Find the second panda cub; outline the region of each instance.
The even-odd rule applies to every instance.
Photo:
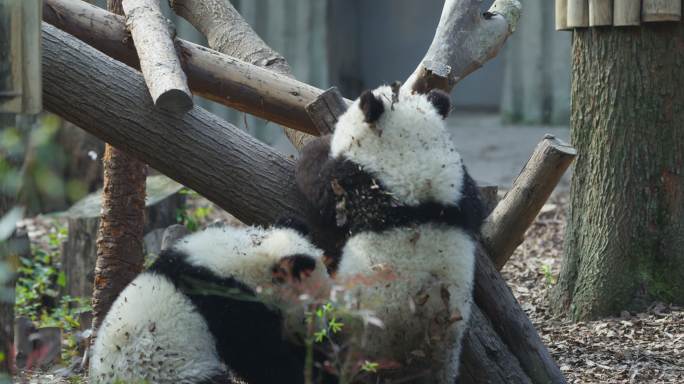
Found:
[[[475,242],[483,217],[483,210],[476,185],[468,173],[446,129],[444,121],[450,110],[449,96],[441,91],[433,91],[425,95],[401,91],[396,87],[383,86],[362,94],[340,118],[331,137],[322,138],[306,147],[297,167],[297,183],[314,208],[318,220],[345,232],[348,238],[343,248],[335,276],[340,283],[357,282],[348,284],[359,309],[371,311],[385,323],[383,330],[371,330],[362,351],[365,358],[380,361],[394,361],[399,368],[380,371],[380,379],[415,377],[411,382],[430,383],[452,383],[458,374],[460,345],[470,314],[474,268]],[[377,271],[389,272],[390,278],[377,278]]]

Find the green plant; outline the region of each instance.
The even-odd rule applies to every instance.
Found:
[[[192,208],[186,204],[186,206],[176,211],[176,221],[180,224],[185,225],[191,232],[195,232],[200,228],[201,224],[213,211],[213,207],[209,205]],[[200,196],[197,193],[191,190],[184,188],[179,193],[192,197]]]
[[[551,266],[547,264],[543,264],[540,269],[545,279],[548,286],[552,286],[556,284],[556,277],[554,277],[552,272],[551,270]]]
[[[15,312],[17,316],[24,316],[30,319],[39,327],[57,327],[63,330],[65,348],[62,352],[62,358],[67,360],[77,354],[77,346],[76,332],[81,326],[79,318],[82,314],[92,310],[89,299],[60,294],[60,290],[66,287],[67,279],[65,274],[61,269],[59,249],[62,241],[66,238],[67,232],[66,227],[58,227],[48,235],[48,250],[32,246],[32,257],[24,257],[20,259],[20,264],[16,286],[16,295]]]

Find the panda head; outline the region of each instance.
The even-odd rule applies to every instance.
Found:
[[[273,291],[278,292],[285,290],[292,294],[325,295],[328,287],[328,277],[323,260],[323,252],[312,244],[306,237],[302,227],[293,222],[280,222],[270,228],[254,227],[222,227],[210,228],[190,235],[180,241],[174,246],[175,250],[186,255],[186,262],[192,266],[204,268],[221,278],[233,278],[257,292]]]
[[[336,227],[383,227],[383,223],[378,222],[397,206],[419,209],[428,205],[434,207],[457,206],[462,197],[466,176],[462,161],[446,129],[445,121],[450,109],[449,95],[436,89],[424,95],[401,90],[397,86],[382,86],[374,90],[364,92],[339,119],[332,135],[315,140],[305,147],[297,164],[296,173],[298,187],[325,222],[336,221]]]

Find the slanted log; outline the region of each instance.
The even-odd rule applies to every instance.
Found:
[[[176,43],[191,90],[196,94],[227,106],[309,134],[318,134],[318,129],[307,112],[306,106],[317,99],[324,91],[286,76],[255,66],[198,45],[176,38]],[[126,31],[124,18],[79,0],[45,0],[43,17],[45,21],[77,37],[110,56],[135,68],[139,68],[139,62],[134,46]]]
[[[446,0],[435,35],[426,55],[413,73],[402,87],[418,92],[424,93],[435,87],[449,92],[456,83],[480,67],[487,61],[497,55],[509,35],[515,30],[520,14],[520,3],[516,0],[497,0],[484,15],[480,9],[481,0]]]
[[[642,7],[642,21],[647,22],[680,21],[682,14],[682,0],[643,0]]]
[[[518,384],[531,384],[532,382],[520,365],[518,360],[505,343],[501,339],[494,329],[492,323],[482,312],[477,305],[472,306],[468,330],[464,336],[462,353],[461,357],[460,382],[464,384],[482,384],[495,383]]]
[[[172,112],[184,113],[191,109],[193,104],[192,96],[187,84],[187,79],[177,55],[173,40],[175,36],[174,26],[163,15],[158,0],[123,0],[121,4],[126,16],[126,23],[133,39],[140,62],[140,67],[155,105]]]
[[[641,17],[641,0],[615,0],[613,3],[613,26],[636,26],[640,25]]]
[[[513,295],[510,289],[497,270],[491,259],[482,246],[477,250],[476,265],[476,274],[474,280],[474,296],[475,302],[484,315],[490,320],[493,327],[502,341],[516,357],[521,367],[533,383],[549,383],[560,384],[566,382],[562,374],[537,332],[534,326],[526,315]]]
[[[537,146],[530,159],[515,180],[510,191],[506,194],[486,220],[482,228],[482,241],[495,263],[500,270],[524,239],[525,232],[537,215],[569,166],[577,155],[575,149],[548,134]]]
[[[613,0],[589,0],[589,26],[608,26],[612,25],[613,21]]]

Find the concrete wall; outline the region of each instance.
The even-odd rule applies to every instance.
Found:
[[[331,8],[329,30],[331,45],[330,59],[332,84],[343,84],[340,88],[347,97],[356,97],[362,89],[399,80],[404,80],[410,75],[427,51],[439,20],[444,0],[375,0],[371,1],[355,0],[329,0]],[[462,108],[498,110],[500,102],[504,63],[503,58],[497,58],[489,63],[460,83],[453,92],[453,99],[456,106]]]

